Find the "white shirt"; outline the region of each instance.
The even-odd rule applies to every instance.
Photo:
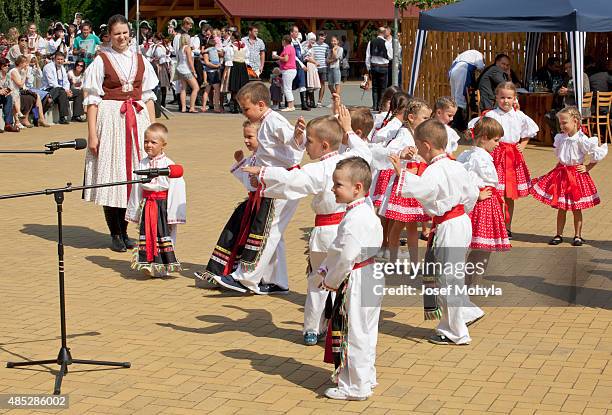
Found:
[[[333,173],[338,162],[349,157],[356,156],[363,158],[368,164],[371,160],[371,154],[366,143],[356,134],[352,133],[348,135],[350,149],[340,154],[336,151],[326,154],[319,161],[307,164],[300,169],[287,170],[279,167],[265,167],[261,170],[259,179],[263,187],[263,195],[267,197],[292,200],[296,200],[310,195],[314,196],[311,203],[311,207],[316,215],[337,213],[345,211],[345,205],[336,203],[334,195],[331,190],[333,185]],[[330,225],[326,226],[315,226],[311,233],[309,247],[312,252],[326,252],[336,236],[337,225]]]
[[[138,184],[133,185],[126,211],[125,220],[138,223],[140,219],[140,209],[143,198],[143,190],[158,192],[168,190],[167,203],[167,224],[181,224],[186,222],[186,189],[183,177],[175,178],[170,178],[167,176],[158,176],[148,183]],[[164,168],[176,164],[163,153],[152,159],[147,156],[140,161],[138,168],[141,169]]]
[[[466,214],[472,210],[479,196],[478,186],[472,181],[471,177],[461,163],[450,159],[445,154],[435,157],[422,174],[418,176],[402,169],[397,189],[397,193],[404,197],[417,199],[421,204],[426,214],[430,216],[441,216],[459,204],[463,204]]]
[[[301,163],[303,155],[303,150],[296,145],[294,138],[294,128],[287,119],[272,110],[268,110],[261,122],[261,126],[258,132],[258,136],[259,146],[257,152],[257,166],[277,166],[287,168],[293,167]]]
[[[351,279],[358,278],[363,275],[372,277],[371,271],[363,274],[363,270],[373,265],[353,270],[354,265],[364,261],[374,256],[382,244],[383,240],[382,226],[372,206],[364,197],[346,205],[348,206],[345,215],[338,227],[337,235],[328,250],[327,256],[321,265],[321,269],[326,269],[326,274],[324,280],[326,286],[337,289],[349,274]]]
[[[445,125],[445,126],[447,133],[447,140],[446,153],[450,155],[456,151],[458,147],[458,143],[460,139],[460,138],[456,131],[448,125]]]
[[[98,105],[102,100],[104,94],[103,85],[105,73],[104,68],[104,63],[101,57],[97,56],[87,68],[85,72],[85,77],[83,85],[83,90],[87,92],[83,105]],[[121,53],[111,48],[104,50],[109,56],[110,61],[115,63],[124,70],[123,75],[127,77],[131,81],[135,80],[137,69],[137,60],[138,56],[133,50],[129,49]],[[147,59],[143,59],[144,65],[144,70],[142,84],[142,94],[141,101],[145,103],[150,100],[156,100],[153,90],[159,83],[157,76],[151,64]],[[118,75],[123,76],[120,72]]]
[[[504,134],[500,141],[505,143],[516,144],[523,138],[532,138],[538,133],[539,128],[535,122],[528,116],[521,111],[512,110],[505,112],[499,108],[495,108],[484,115],[497,120],[503,128]]]
[[[248,190],[246,191],[252,192],[257,189],[250,184],[250,174],[242,170],[242,167],[251,166],[256,166],[256,155],[254,154],[249,157],[245,157],[240,161],[233,164],[230,170],[231,174]]]
[[[564,133],[557,134],[554,138],[553,144],[555,153],[562,165],[571,166],[583,164],[585,156],[589,155],[591,162],[596,163],[602,160],[608,154],[608,146],[604,143],[600,147],[597,136],[589,137],[579,131],[571,137]]]
[[[482,148],[474,146],[470,149],[465,151],[458,156],[457,162],[462,163],[464,168],[470,173],[475,184],[481,189],[488,186],[497,187],[498,181],[499,183],[497,172],[493,162],[493,158],[491,154]]]
[[[385,41],[385,45],[387,51],[388,59],[382,58],[384,57],[372,56],[370,54],[370,46],[371,42],[368,43],[366,50],[366,54],[365,63],[368,70],[369,71],[372,64],[384,65],[389,64],[389,62],[393,57],[393,52],[392,43],[385,40],[383,36],[377,36]]]
[[[457,106],[464,109],[467,108],[467,102],[464,94],[465,90],[468,67],[468,64],[474,65],[478,70],[482,70],[484,67],[484,59],[481,52],[474,50],[467,50],[458,55],[456,59],[453,62],[449,71],[450,86],[451,90],[451,95],[457,104]]]
[[[151,60],[157,60],[161,64],[170,63],[171,61],[169,51],[163,44],[154,44],[149,47],[147,51],[145,56]]]
[[[406,128],[402,127],[389,137],[387,141],[380,143],[370,143],[370,149],[372,153],[372,167],[377,170],[394,169],[389,159],[389,155],[400,153],[406,146],[415,147],[416,145],[413,137],[410,131]],[[408,161],[402,160],[403,165]],[[418,161],[417,159],[412,161]]]
[[[63,65],[58,68],[54,62],[50,62],[43,67],[42,89],[46,89],[60,87],[67,91],[70,89],[70,85],[66,70]]]

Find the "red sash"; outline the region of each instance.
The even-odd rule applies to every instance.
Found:
[[[516,144],[506,143],[499,143],[499,148],[505,160],[505,197],[512,199],[518,199],[519,196],[518,191],[518,185],[516,175],[516,169],[515,169],[517,162],[522,156]]]
[[[354,264],[352,270],[356,270],[362,268],[375,262],[374,257],[371,257],[361,262]]]
[[[433,242],[433,237],[437,226],[442,223],[449,220],[460,216],[465,214],[464,204],[458,204],[444,214],[440,216],[434,216],[432,219],[432,227],[429,235],[428,242],[429,247]]]
[[[496,188],[492,186],[487,186],[482,189],[489,189],[492,193],[491,197],[496,197],[501,206],[503,210],[504,214],[504,219],[505,223],[509,223],[510,219],[510,217],[507,204],[506,204],[504,199]]]
[[[122,103],[120,110],[120,114],[125,114],[126,138],[125,136],[126,154],[126,172],[128,181],[132,180],[132,146],[133,144],[136,148],[138,160],[140,161],[140,152],[138,138],[138,134],[136,114],[143,110],[143,107],[137,101],[130,98]],[[128,200],[131,192],[131,183],[128,186]]]
[[[551,207],[558,208],[558,199],[562,189],[564,190],[564,194],[571,196],[574,202],[577,202],[581,197],[581,193],[576,181],[576,166],[567,166],[559,163],[553,171],[551,179],[546,189],[544,189],[546,193],[552,195],[552,200]]]
[[[325,214],[319,214],[315,216],[315,227],[336,225],[339,224],[344,216],[344,212],[337,212],[339,213]]]
[[[159,248],[157,243],[158,237],[157,231],[158,219],[158,208],[155,200],[163,200],[167,199],[168,191],[162,191],[156,192],[143,190],[143,198],[146,200],[144,208],[145,216],[145,225],[146,245],[147,261],[150,262],[154,261],[155,256],[159,255]]]

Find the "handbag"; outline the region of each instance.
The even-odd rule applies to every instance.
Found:
[[[259,77],[253,69],[249,66],[247,66],[247,73],[249,77],[249,80],[259,80]]]

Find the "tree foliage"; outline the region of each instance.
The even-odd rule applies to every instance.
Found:
[[[41,0],[0,0],[0,29],[6,31],[10,26],[15,26],[21,29],[25,28],[29,22],[33,21],[37,23],[40,21],[40,4]]]
[[[406,10],[408,7],[413,6],[417,7],[420,9],[428,9],[437,7],[442,6],[448,4],[454,3],[458,0],[394,0],[395,6],[401,10]]]

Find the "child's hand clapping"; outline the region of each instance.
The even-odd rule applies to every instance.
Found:
[[[306,125],[304,118],[301,115],[297,120],[294,129],[294,139],[296,143],[298,146],[302,146],[305,140],[304,140]]]
[[[391,154],[389,157],[390,161],[392,164],[398,176],[401,174],[401,170],[400,157],[398,154]]]
[[[485,200],[491,197],[492,196],[492,192],[491,189],[487,188],[485,188],[481,190],[480,191],[478,199],[479,200]]]
[[[409,160],[414,158],[417,153],[417,151],[416,147],[411,146],[407,146],[402,150],[400,154],[400,158],[403,159]]]
[[[258,177],[260,173],[261,169],[261,167],[257,166],[246,166],[241,169],[245,172],[255,176]]]
[[[351,116],[349,111],[345,105],[340,105],[338,113],[338,120],[345,134],[343,135],[342,143],[346,145],[348,142],[348,132],[353,131],[351,123]]]
[[[332,111],[333,115],[336,115],[340,113],[340,109],[342,105],[342,103],[340,95],[336,93],[332,93]]]
[[[236,162],[239,162],[243,160],[244,158],[244,153],[242,150],[238,150],[234,152],[234,158]]]

